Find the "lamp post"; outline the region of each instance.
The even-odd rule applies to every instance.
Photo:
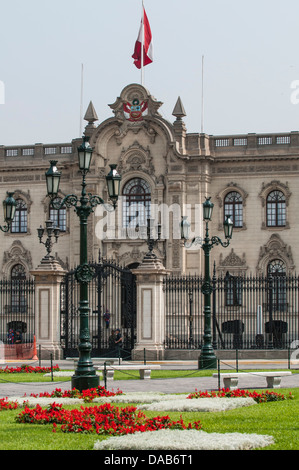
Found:
[[[3,203],[4,219],[6,223],[6,225],[2,226],[0,226],[0,230],[3,232],[8,232],[10,228],[10,226],[14,218],[17,204],[14,198],[13,199],[14,192],[7,192],[7,196]]]
[[[198,362],[198,369],[213,369],[217,367],[217,359],[212,345],[211,322],[211,301],[212,285],[210,275],[210,251],[214,245],[220,245],[224,247],[228,247],[232,237],[233,223],[229,216],[227,215],[223,225],[226,242],[222,242],[220,238],[216,236],[210,238],[208,225],[211,219],[214,205],[208,197],[203,204],[203,218],[206,224],[205,235],[204,240],[200,237],[195,237],[193,240],[189,241],[190,224],[188,222],[186,217],[183,217],[181,224],[181,238],[185,240],[185,246],[189,248],[193,245],[200,244],[204,252],[204,281],[201,289],[204,296],[204,334],[203,338],[204,342]]]
[[[46,223],[46,229],[41,226],[37,229],[39,241],[42,244],[46,247],[47,253],[47,254],[44,258],[44,259],[49,260],[53,260],[54,258],[51,254],[52,249],[53,245],[52,237],[54,236],[55,237],[55,241],[57,244],[60,233],[60,229],[56,227],[54,227],[53,222],[52,220],[47,220]],[[47,238],[45,242],[42,241],[44,234],[45,230],[46,230]]]
[[[80,391],[91,388],[96,388],[99,384],[99,378],[96,374],[91,358],[91,352],[92,346],[90,341],[89,320],[89,313],[88,284],[91,280],[94,274],[92,267],[88,264],[87,243],[87,221],[89,216],[97,205],[106,205],[100,196],[86,193],[86,174],[89,172],[93,149],[89,146],[88,137],[84,137],[82,145],[78,149],[79,168],[82,175],[82,185],[81,196],[71,195],[66,195],[62,201],[56,200],[61,175],[56,166],[57,161],[51,161],[51,166],[46,173],[47,191],[53,208],[58,210],[65,206],[68,207],[73,207],[80,220],[80,265],[77,267],[75,275],[80,287],[79,315],[80,319],[79,340],[79,358],[75,372],[72,378],[72,388],[76,388]],[[109,197],[115,210],[119,194],[121,177],[117,172],[116,165],[110,165],[111,170],[106,177]]]

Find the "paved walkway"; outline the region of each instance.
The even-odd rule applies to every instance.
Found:
[[[182,378],[160,379],[132,380],[107,380],[107,389],[110,391],[122,390],[124,392],[148,391],[170,393],[191,393],[197,390],[218,390],[218,379],[211,377],[195,377],[191,375],[197,370],[197,363],[194,361],[172,361],[160,363],[162,369],[178,369],[186,371],[186,375]],[[40,383],[13,383],[9,382],[9,375],[0,374],[0,397],[20,396],[29,395],[33,393],[51,392],[57,388],[64,390],[71,390],[71,380],[58,382]],[[250,372],[251,369],[287,369],[287,361],[239,361],[239,371],[243,371]],[[256,376],[252,371],[250,375],[239,379],[239,387],[245,389],[266,389],[266,381],[264,377]],[[293,374],[287,377],[282,377],[281,384],[281,388],[292,388],[299,387],[299,374]],[[61,369],[72,369],[72,364],[68,361],[55,361],[54,365],[58,364]],[[233,361],[226,361],[226,368],[234,367]],[[18,363],[6,363],[7,366],[12,367]],[[42,366],[49,366],[50,364],[43,361]],[[100,379],[100,385],[104,386],[104,380]],[[295,364],[292,368],[299,368],[299,364]],[[2,363],[1,368],[6,367]],[[223,383],[219,384],[222,388]]]

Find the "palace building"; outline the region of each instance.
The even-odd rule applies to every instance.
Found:
[[[180,97],[174,105],[172,124],[162,118],[159,112],[162,102],[156,100],[142,85],[132,84],[124,88],[114,103],[110,105],[112,117],[101,123],[91,102],[85,116],[86,123],[85,134],[94,150],[91,170],[87,176],[88,190],[108,201],[105,180],[110,164],[115,164],[122,177],[121,194],[116,212],[112,214],[98,208],[89,222],[88,246],[90,259],[97,259],[99,251],[104,256],[118,260],[124,266],[138,265],[148,249],[141,230],[149,216],[162,224],[162,236],[156,247],[156,252],[166,268],[175,273],[197,274],[202,271],[202,255],[200,247],[185,248],[180,238],[179,227],[182,215],[188,215],[194,237],[202,235],[201,205],[208,196],[214,204],[213,218],[210,227],[211,234],[222,237],[224,216],[230,213],[234,224],[233,237],[229,248],[214,247],[213,254],[217,272],[251,273],[255,274],[277,269],[293,274],[299,266],[299,251],[295,242],[299,234],[297,215],[299,156],[299,131],[281,134],[256,134],[213,136],[197,133],[188,134],[184,121],[185,111]],[[37,229],[51,218],[61,230],[58,244],[53,246],[53,251],[64,268],[69,268],[79,263],[79,234],[77,217],[72,209],[51,210],[46,194],[45,173],[51,160],[57,160],[57,167],[62,173],[59,197],[80,192],[81,184],[77,160],[77,149],[82,139],[75,139],[71,142],[0,147],[0,187],[3,200],[7,191],[13,191],[17,204],[16,216],[9,232],[2,235],[2,250],[0,255],[1,277],[8,278],[22,270],[27,277],[45,254],[45,247],[38,242]]]
[[[188,133],[184,120],[186,113],[180,96],[174,104],[172,123],[165,120],[159,111],[163,103],[152,96],[148,90],[139,84],[130,84],[124,88],[111,106],[111,117],[101,123],[91,101],[85,115],[86,126],[84,132],[94,150],[90,170],[86,177],[88,193],[99,195],[108,204],[97,208],[88,220],[88,259],[96,261],[101,257],[115,260],[122,266],[134,269],[141,263],[148,251],[146,236],[147,219],[152,218],[154,229],[161,224],[161,236],[155,245],[154,251],[167,271],[174,275],[199,275],[203,273],[204,253],[198,244],[187,249],[179,234],[182,216],[187,216],[191,226],[191,237],[203,237],[202,205],[208,196],[214,205],[212,220],[209,226],[210,235],[224,239],[223,224],[226,215],[230,215],[234,225],[232,238],[228,247],[214,246],[210,257],[217,276],[266,276],[270,273],[288,276],[295,275],[299,267],[299,222],[297,208],[299,197],[299,131],[279,134],[254,134],[214,136],[201,133]],[[2,249],[0,255],[1,279],[31,279],[31,273],[40,263],[46,252],[45,246],[39,242],[37,229],[51,219],[60,230],[58,242],[53,244],[52,253],[66,272],[79,264],[80,236],[78,217],[72,208],[53,209],[47,196],[45,176],[50,161],[57,161],[56,166],[62,173],[58,198],[62,199],[68,194],[79,194],[81,190],[81,175],[78,169],[77,150],[83,139],[75,139],[70,142],[47,144],[38,143],[19,146],[0,146],[0,194],[3,201],[8,191],[13,193],[17,202],[16,215],[9,231],[2,234]],[[105,178],[112,164],[117,165],[117,170],[122,177],[119,202],[115,211],[110,210]],[[229,301],[229,295],[238,295],[238,286],[228,294],[225,302],[239,308],[238,299]],[[298,326],[293,328],[293,338],[297,338]],[[297,307],[292,319],[298,316]],[[154,231],[156,240],[159,234]]]

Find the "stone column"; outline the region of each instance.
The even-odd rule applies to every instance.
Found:
[[[37,345],[41,345],[41,357],[49,359],[51,352],[53,355],[53,359],[62,359],[63,353],[60,343],[60,288],[65,272],[59,263],[54,259],[44,257],[37,268],[29,272],[35,277],[35,329]]]
[[[137,339],[135,347],[132,353],[133,360],[143,360],[144,356],[144,348],[146,351],[146,360],[163,360],[165,347],[164,343],[165,335],[165,307],[163,285],[163,281],[165,277],[169,273],[164,267],[159,259],[155,258],[145,257],[140,266],[132,272],[136,275],[137,293]]]

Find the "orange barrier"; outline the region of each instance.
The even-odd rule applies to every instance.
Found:
[[[38,360],[37,352],[36,341],[36,336],[34,335],[33,351],[33,355],[32,360]]]
[[[9,345],[4,345],[4,356],[6,360],[20,360],[24,359],[25,360],[29,360],[33,359],[35,354],[34,350],[34,346],[33,343],[23,343],[25,344]]]

